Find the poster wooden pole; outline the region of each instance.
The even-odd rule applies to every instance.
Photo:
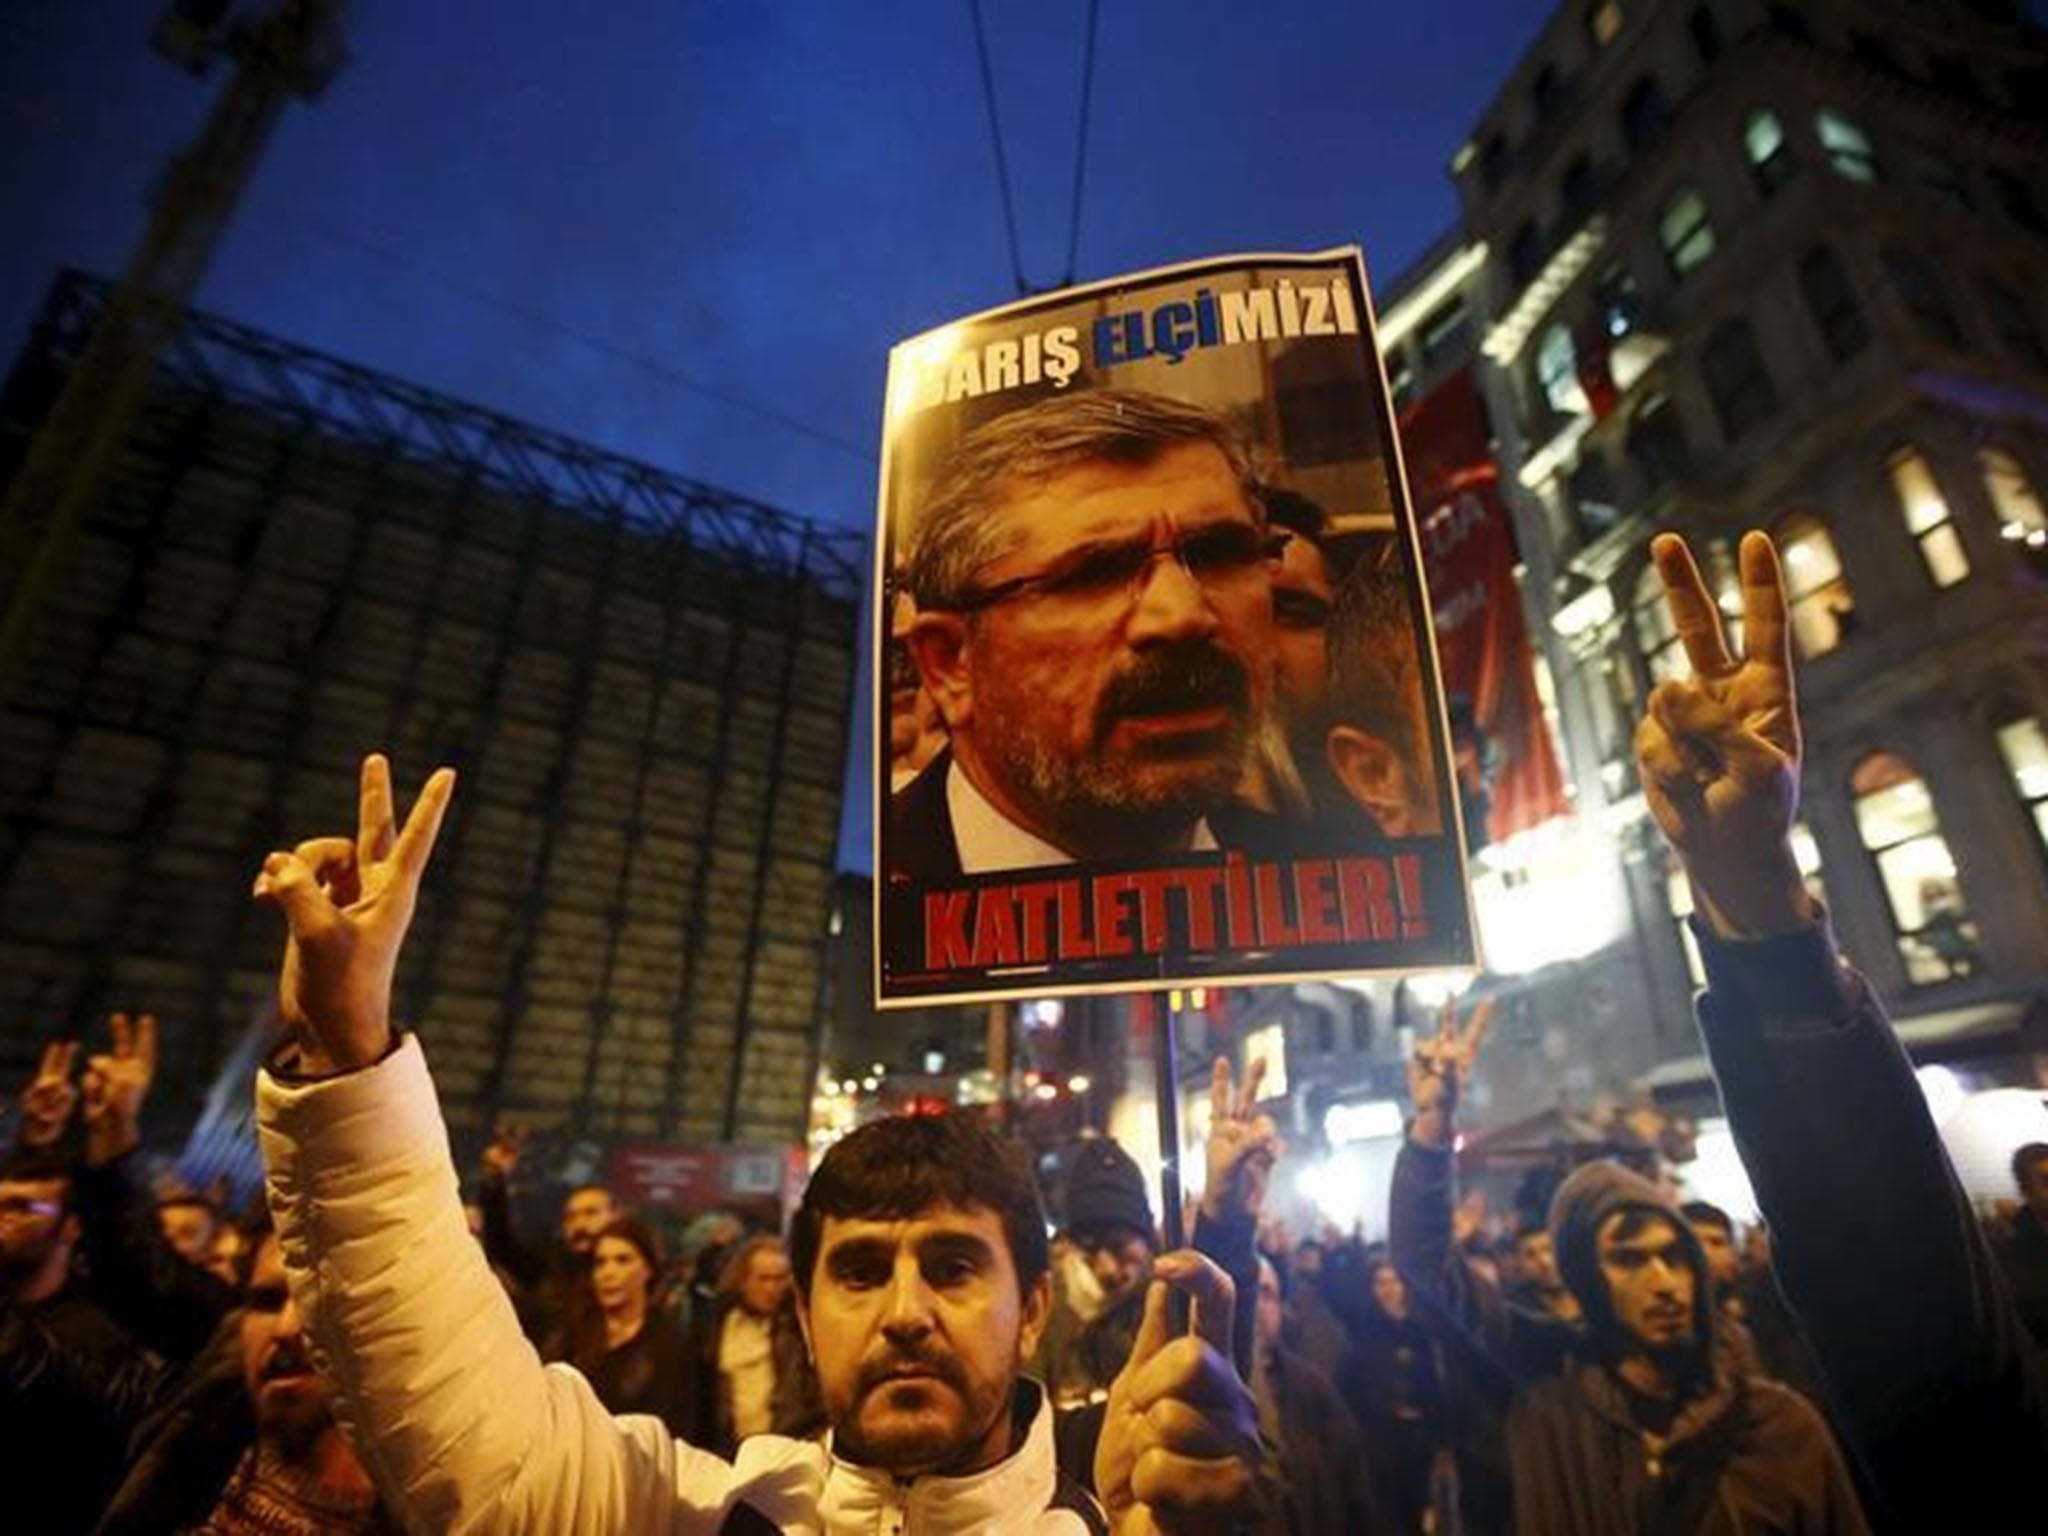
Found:
[[[1161,1161],[1161,1207],[1167,1251],[1177,1250],[1187,1245],[1187,1233],[1183,1210],[1180,1165],[1182,1143],[1179,1110],[1177,1065],[1178,993],[1170,991],[1162,995],[1154,1032],[1154,1072]]]

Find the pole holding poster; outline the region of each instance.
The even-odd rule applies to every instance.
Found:
[[[1451,761],[1415,519],[1404,486],[1361,253],[1223,257],[1043,295],[912,338],[892,351],[879,508],[877,684],[876,987],[879,1006],[1470,966],[1476,957]]]

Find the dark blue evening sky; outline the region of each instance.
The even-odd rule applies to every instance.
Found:
[[[348,23],[353,61],[321,102],[292,109],[201,293],[202,305],[238,320],[837,525],[871,520],[886,349],[897,338],[1015,296],[967,3],[718,3],[357,0]],[[1424,4],[1114,0],[1103,5],[1077,268],[1081,279],[1218,252],[1362,243],[1383,279],[1409,264],[1455,216],[1446,163],[1547,11],[1524,0],[1440,0]],[[116,270],[142,227],[143,200],[166,153],[192,133],[216,83],[189,80],[147,47],[156,0],[9,0],[0,10],[0,349],[10,356],[60,266]],[[1087,0],[983,0],[1027,276],[1046,283],[1065,266]],[[856,720],[842,861],[869,866],[868,710]],[[683,383],[768,407],[787,423]]]

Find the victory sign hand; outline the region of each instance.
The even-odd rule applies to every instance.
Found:
[[[91,1056],[84,1077],[85,1103],[85,1161],[92,1165],[101,1165],[140,1145],[139,1116],[154,1076],[158,1054],[157,1022],[153,1015],[142,1014],[132,1022],[127,1014],[115,1013],[108,1022],[112,1039],[112,1053]]]
[[[1214,1221],[1238,1214],[1256,1220],[1262,1209],[1271,1171],[1283,1147],[1271,1119],[1257,1110],[1258,1093],[1267,1067],[1263,1057],[1252,1060],[1241,1088],[1233,1095],[1230,1062],[1220,1056],[1213,1065],[1210,1128],[1206,1145],[1206,1179],[1202,1199],[1203,1212]]]
[[[1797,809],[1801,748],[1783,576],[1770,538],[1751,531],[1740,544],[1744,657],[1731,656],[1719,614],[1688,548],[1677,535],[1660,535],[1650,546],[1675,626],[1694,676],[1665,682],[1654,689],[1634,742],[1640,776],[1653,816],[1685,864],[1703,915],[1724,935],[1763,935],[1804,926],[1814,915],[1789,846],[1789,830]]]
[[[1407,1064],[1407,1082],[1410,1101],[1415,1113],[1410,1132],[1414,1139],[1434,1146],[1448,1140],[1450,1122],[1491,1024],[1495,1002],[1490,996],[1477,1002],[1469,1022],[1460,1027],[1456,1000],[1445,1002],[1436,1035],[1418,1040]]]
[[[454,770],[442,767],[428,779],[402,829],[397,831],[389,764],[381,754],[365,757],[361,772],[357,837],[319,837],[267,856],[252,894],[283,909],[289,929],[280,985],[280,1012],[301,1043],[303,1070],[316,1075],[367,1065],[382,1057],[392,1039],[389,1004],[397,960],[415,908],[419,885],[455,786]]]
[[[1165,1533],[1233,1532],[1256,1510],[1258,1473],[1264,1461],[1254,1400],[1228,1360],[1236,1289],[1222,1268],[1193,1250],[1178,1250],[1157,1260],[1141,1323],[1126,1364],[1111,1386],[1095,1460],[1096,1485],[1116,1536],[1161,1536]],[[1183,1289],[1192,1299],[1192,1334],[1174,1339],[1169,1321],[1168,1288]]]
[[[79,1090],[71,1080],[72,1065],[77,1049],[76,1041],[55,1040],[44,1047],[36,1073],[21,1095],[20,1110],[22,1121],[19,1135],[23,1146],[38,1148],[52,1146],[61,1139],[78,1102]]]

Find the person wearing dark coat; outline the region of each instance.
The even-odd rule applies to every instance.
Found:
[[[1731,656],[1714,602],[1682,540],[1661,535],[1651,547],[1694,678],[1659,684],[1635,746],[1647,803],[1688,874],[1707,983],[1697,1014],[1712,1069],[1760,1210],[1773,1237],[1775,1275],[1826,1379],[1835,1411],[1875,1490],[1871,1514],[1883,1530],[2008,1529],[2016,1511],[2040,1508],[2040,1467],[2048,1461],[2048,1369],[1997,1273],[1997,1263],[1954,1174],[1906,1054],[1866,981],[1846,964],[1790,850],[1801,750],[1783,577],[1769,538],[1752,532],[1740,545],[1744,657]],[[1870,1243],[1880,1238],[1884,1262],[1872,1263]]]
[[[695,1377],[689,1341],[666,1308],[655,1305],[654,1290],[663,1265],[658,1242],[650,1230],[634,1218],[620,1216],[606,1225],[593,1247],[590,1283],[594,1305],[590,1322],[575,1342],[568,1359],[590,1382],[600,1401],[614,1414],[647,1414],[660,1418],[678,1438],[689,1438],[693,1427],[692,1396]]]
[[[2021,1317],[2038,1346],[2048,1349],[2048,1143],[2032,1142],[2018,1149],[2012,1160],[2013,1177],[2022,1203],[2009,1225],[1998,1234],[1994,1248],[2008,1290]]]
[[[802,1438],[820,1433],[827,1423],[815,1376],[796,1316],[793,1274],[785,1245],[776,1237],[758,1234],[730,1245],[711,1297],[693,1306],[689,1341],[693,1379],[687,1440],[730,1460],[742,1440],[760,1432]]]

